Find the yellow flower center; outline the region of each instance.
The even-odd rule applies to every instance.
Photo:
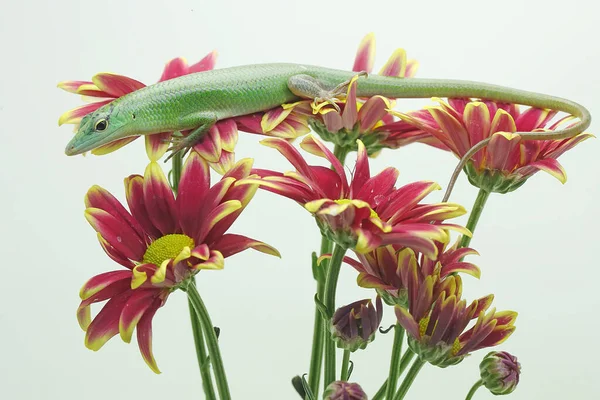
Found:
[[[430,315],[428,315],[419,321],[419,333],[422,338],[424,336],[428,326],[430,319]]]
[[[339,200],[334,200],[334,202],[341,205],[350,204],[356,204],[356,201],[351,199],[337,199]],[[369,206],[370,210],[370,217],[377,218],[379,218],[378,214],[371,208]],[[366,204],[362,201],[359,202]]]
[[[194,246],[194,240],[186,235],[180,234],[170,234],[159,238],[150,244],[143,257],[143,263],[150,263],[159,266],[167,259],[173,259],[177,257],[185,247],[189,247],[191,250]]]

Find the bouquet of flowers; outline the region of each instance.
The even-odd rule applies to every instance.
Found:
[[[360,384],[351,382],[353,352],[365,351],[379,332],[394,331],[388,372],[373,399],[403,400],[421,369],[428,364],[441,368],[457,365],[468,356],[504,343],[515,330],[516,312],[495,310],[492,295],[469,301],[462,296],[464,275],[480,278],[480,267],[465,258],[479,253],[469,243],[491,193],[509,194],[539,171],[547,172],[564,184],[567,176],[557,157],[593,135],[583,132],[590,120],[585,111],[576,116],[584,122],[572,125],[573,114],[560,117],[553,107],[529,107],[487,98],[476,99],[441,88],[435,104],[420,110],[398,111],[391,95],[361,91],[361,78],[369,79],[374,63],[374,35],[368,34],[358,46],[351,79],[323,91],[316,77],[301,78],[290,90],[316,87],[318,95],[243,114],[207,121],[205,115],[198,117],[197,129],[188,127],[172,131],[156,111],[122,106],[121,99],[139,99],[146,85],[129,77],[102,72],[89,81],[64,81],[58,87],[92,101],[60,116],[59,124],[74,124],[77,134],[65,151],[70,155],[89,151],[97,155],[108,154],[143,136],[149,161],[142,174],[132,174],[124,179],[126,206],[104,188],[92,185],[85,197],[85,215],[106,255],[121,266],[90,278],[81,289],[77,317],[89,349],[98,350],[116,335],[129,344],[135,333],[142,358],[153,372],[161,373],[152,350],[152,320],[170,296],[181,290],[187,294],[201,378],[206,399],[231,399],[224,361],[220,355],[219,329],[215,327],[195,283],[200,270],[222,270],[228,257],[249,249],[280,257],[278,250],[268,244],[230,230],[259,189],[295,202],[315,221],[322,240],[319,252],[313,252],[311,269],[316,285],[314,296],[315,314],[310,365],[298,366],[300,374],[292,379],[289,398],[296,392],[302,399],[368,399]],[[390,167],[373,174],[369,162],[384,149],[395,149],[421,142],[462,159],[455,175],[462,171],[479,190],[465,227],[451,221],[467,213],[465,206],[448,201],[454,177],[442,202],[429,202],[426,198],[442,186],[427,180],[398,185],[399,170]],[[470,400],[481,385],[497,395],[510,394],[518,385],[521,366],[516,357],[504,351],[491,351],[481,357],[480,378],[466,396]],[[235,159],[235,150],[239,131],[264,136],[263,143],[291,163],[288,171],[269,170],[266,160]],[[215,68],[215,51],[191,66],[181,57],[167,62],[159,82],[181,82]],[[340,268],[354,268],[358,287],[372,289],[372,297],[342,305],[335,303]],[[398,48],[377,73],[410,84],[419,66]],[[176,89],[161,97],[159,107],[170,112],[180,106]],[[384,311],[395,315],[397,323],[385,331],[380,325]],[[152,119],[155,130],[129,129],[125,120],[141,124]],[[170,151],[171,170],[166,174],[160,162]],[[322,164],[310,165],[304,154],[320,157]],[[103,133],[113,130],[127,133],[117,137]],[[93,317],[91,307],[97,303],[104,303]],[[568,137],[551,136],[562,128]],[[211,181],[211,168],[221,179]],[[233,93],[228,93],[231,104],[237,101]]]

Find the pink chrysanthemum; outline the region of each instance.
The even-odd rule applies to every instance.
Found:
[[[241,235],[225,233],[254,195],[259,185],[248,182],[253,161],[249,159],[240,160],[215,186],[210,187],[210,171],[206,163],[196,152],[192,152],[185,162],[177,197],[175,197],[159,165],[153,161],[147,166],[144,176],[132,175],[125,179],[128,211],[107,191],[97,186],[90,188],[85,199],[85,217],[98,234],[101,246],[109,257],[126,268],[97,275],[84,284],[80,293],[81,303],[76,314],[80,325],[86,332],[85,343],[88,348],[97,350],[118,333],[125,342],[130,342],[134,330],[137,329],[137,340],[143,358],[153,371],[159,372],[151,347],[151,323],[155,313],[166,301],[170,293],[186,284],[200,269],[223,269],[225,258],[249,248],[279,256],[277,250],[262,242]],[[108,300],[99,313],[91,319],[90,304]]]
[[[323,143],[309,134],[300,145],[310,153],[325,158],[333,165],[333,169],[321,166],[309,166],[299,152],[285,140],[274,138],[265,139],[263,143],[278,150],[297,170],[284,173],[259,169],[252,170],[263,179],[255,181],[264,189],[294,200],[315,216],[322,233],[340,245],[364,254],[380,246],[393,243],[412,247],[433,257],[438,252],[434,241],[448,241],[447,228],[470,234],[463,227],[441,223],[447,219],[458,217],[466,212],[462,206],[453,203],[421,204],[423,198],[440,187],[436,183],[427,181],[416,182],[399,188],[394,187],[399,173],[395,168],[388,168],[371,178],[366,149],[362,143],[358,141],[358,157],[354,173],[350,182],[341,163]]]

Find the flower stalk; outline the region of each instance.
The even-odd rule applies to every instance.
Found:
[[[213,325],[207,310],[194,284],[189,284],[186,289],[189,300],[193,307],[200,322],[201,327],[205,337],[211,364],[213,365],[216,384],[220,399],[225,400],[230,400],[231,398],[222,359],[216,334],[214,330]]]
[[[394,400],[400,400],[404,399],[404,398],[421,369],[425,364],[426,362],[419,357],[414,361],[414,362],[404,379],[399,389],[394,398]]]
[[[397,322],[394,328],[394,338],[392,350],[392,354],[390,364],[389,376],[387,381],[386,394],[386,399],[392,399],[395,392],[398,379],[401,372],[399,367],[401,362],[401,357],[402,345],[405,331],[403,327]]]
[[[313,394],[317,397],[321,374],[323,358],[323,351],[325,335],[324,326],[324,319],[318,306],[315,306],[315,314],[313,332],[313,341],[311,355],[310,367],[308,379],[309,386]],[[320,301],[323,299],[325,284],[322,274],[315,273],[315,278],[317,282],[317,297]],[[329,254],[332,249],[332,242],[324,236],[322,236],[320,255]],[[328,260],[323,260],[321,269],[327,271]],[[313,265],[313,270],[316,271],[319,266]]]
[[[475,201],[467,223],[466,228],[473,234],[482,213],[484,207],[489,197],[490,193],[484,189],[480,189],[477,196]],[[459,247],[468,247],[472,238],[472,237],[463,234]]]
[[[216,396],[210,371],[210,362],[206,352],[205,343],[199,318],[197,316],[191,300],[188,300],[189,309],[196,351],[204,391],[207,400],[216,400]],[[191,284],[195,286],[195,280],[193,277]]]
[[[325,282],[324,297],[324,303],[329,313],[332,314],[335,309],[335,298],[338,279],[342,261],[346,251],[344,247],[335,244],[332,257],[329,263]],[[336,372],[336,346],[334,340],[328,334],[325,340],[325,358],[324,381],[324,387],[326,387],[335,380]]]
[[[471,400],[473,397],[476,391],[482,386],[483,386],[483,381],[480,379],[474,384],[468,393],[465,399],[466,400]]]
[[[343,355],[343,357],[341,369],[341,380],[343,381],[347,381],[349,377],[350,354],[351,354],[350,350],[344,350]]]
[[[408,365],[412,360],[415,354],[409,347],[403,355],[400,362],[397,377],[400,377],[405,370]],[[380,388],[373,397],[372,400],[383,400],[386,393],[388,382],[387,378]]]

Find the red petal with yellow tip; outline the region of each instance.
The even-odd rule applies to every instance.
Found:
[[[232,177],[238,180],[248,177],[251,173],[254,160],[250,158],[245,158],[238,161],[233,168],[229,169],[227,173],[223,177]]]
[[[265,243],[241,235],[233,234],[224,234],[211,246],[215,249],[221,252],[224,258],[231,256],[247,249],[251,248],[263,253],[275,256],[280,257],[280,253],[273,247]]]
[[[158,161],[166,152],[168,150],[173,133],[171,132],[163,132],[161,133],[153,134],[145,136],[145,147],[147,155],[150,161]]]
[[[109,94],[114,97],[120,97],[145,87],[146,85],[138,81],[128,77],[110,73],[100,73],[91,78],[93,83],[101,90]]]
[[[237,127],[235,123],[232,119],[228,119],[223,121],[218,122],[215,126],[219,136],[222,149],[229,152],[233,152],[237,143],[238,139],[238,132]]]
[[[391,76],[396,77],[404,77],[405,75],[407,62],[406,59],[406,53],[404,49],[396,49],[393,53],[382,68],[379,73],[379,75]]]
[[[160,373],[152,352],[152,320],[156,312],[164,303],[160,298],[157,298],[147,310],[137,324],[137,340],[141,355],[149,367],[156,373]]]
[[[91,323],[91,318],[90,305],[94,303],[104,301],[126,291],[130,290],[131,273],[128,271],[118,271],[128,273],[128,277],[114,282],[110,284],[103,289],[92,295],[81,302],[77,310],[77,316],[78,322],[82,330],[86,331]],[[85,290],[85,286],[81,290]]]
[[[360,122],[360,132],[367,132],[373,129],[376,124],[383,119],[384,116],[387,115],[390,104],[386,99],[380,96],[374,96],[369,98],[360,110],[358,114],[358,119]]]
[[[125,257],[134,260],[140,260],[145,252],[146,248],[145,244],[132,227],[124,220],[116,217],[103,210],[96,208],[87,208],[85,211],[85,217],[93,228],[114,248]]]
[[[440,107],[428,108],[431,114],[442,130],[450,139],[455,146],[459,154],[464,154],[471,148],[471,144],[468,132],[458,120]]]
[[[157,238],[161,236],[161,232],[154,226],[150,219],[145,201],[143,190],[143,177],[139,175],[131,175],[124,180],[126,199],[132,215],[152,238]]]
[[[330,112],[322,115],[322,116],[326,129],[330,132],[335,133],[344,127],[343,125],[342,118],[339,113],[335,112]]]
[[[97,233],[97,237],[99,242],[101,246],[105,252],[111,259],[129,269],[132,269],[135,265],[134,263],[118,251],[113,247],[104,239],[100,233]]]
[[[359,45],[355,58],[354,64],[352,70],[355,72],[363,72],[361,71],[371,72],[373,68],[375,56],[375,36],[373,33],[369,33],[364,37]]]
[[[59,126],[65,124],[74,124],[79,123],[84,116],[113,101],[112,99],[110,100],[102,101],[89,104],[82,106],[76,108],[66,112],[61,115],[58,122]]]
[[[404,308],[399,306],[395,306],[395,313],[398,321],[410,335],[417,339],[420,339],[419,326],[410,313]]]
[[[548,173],[559,180],[563,184],[567,182],[567,177],[566,172],[560,163],[555,159],[551,158],[547,158],[531,163],[524,167],[519,168],[514,171],[516,175],[517,174],[527,177],[540,170]]]
[[[206,56],[196,63],[190,66],[188,72],[189,74],[194,73],[206,71],[214,69],[218,55],[218,51],[214,50],[206,55]]]
[[[184,165],[178,190],[178,195],[176,201],[180,223],[183,233],[191,237],[195,237],[199,229],[201,222],[198,210],[198,205],[201,204],[210,187],[210,172],[206,163],[196,152],[192,151],[187,158]]]
[[[481,102],[471,102],[466,105],[463,116],[463,121],[470,137],[470,144],[474,145],[485,139],[489,136],[491,123],[489,110],[485,104]],[[483,152],[479,151],[473,157],[477,165],[480,166],[483,158]]]
[[[344,108],[341,116],[342,120],[343,127],[348,130],[352,130],[357,121],[358,117],[357,106],[357,101],[356,96],[357,84],[355,79],[353,79],[349,86]]]
[[[194,150],[200,154],[203,158],[210,162],[215,163],[219,161],[222,152],[221,141],[218,130],[215,125],[209,129],[209,130],[200,140],[194,147]]]
[[[400,172],[396,168],[388,167],[378,174],[367,180],[361,188],[359,192],[354,195],[354,198],[362,200],[374,205],[379,204],[375,198],[387,196],[393,189]]]
[[[437,183],[429,181],[418,181],[403,186],[397,189],[390,197],[387,204],[378,209],[378,212],[381,218],[384,219],[393,224],[403,219],[405,213],[415,207],[422,199],[435,190],[439,190],[440,187]]]
[[[118,294],[110,299],[90,324],[87,329],[85,339],[85,345],[90,349],[96,351],[100,349],[104,344],[119,332],[118,326],[120,314],[127,301],[133,292],[130,290],[125,292]]]
[[[296,169],[299,173],[307,177],[312,180],[313,176],[310,168],[302,156],[290,143],[283,139],[275,138],[268,138],[260,142],[269,147],[271,147],[279,151]]]
[[[408,61],[406,67],[405,73],[404,77],[409,78],[413,77],[416,73],[418,69],[419,65],[418,61],[413,59],[409,60]]]
[[[507,132],[511,133],[516,131],[516,126],[513,117],[507,112],[501,109],[498,109],[495,114],[491,124],[490,131],[491,133],[500,132]]]
[[[143,229],[136,220],[132,216],[112,194],[103,188],[97,185],[93,185],[87,192],[84,199],[84,203],[87,208],[89,207],[102,209],[115,217],[123,220],[133,228],[137,233],[140,239],[143,240],[145,236]]]
[[[140,137],[135,135],[134,137],[123,138],[98,147],[92,150],[91,153],[97,156],[106,155],[111,153],[117,150],[134,141]]]
[[[230,200],[222,203],[217,206],[203,219],[198,233],[194,238],[197,243],[205,242],[206,237],[210,232],[215,225],[224,218],[238,210],[243,207],[242,206],[241,202],[237,200]]]
[[[531,131],[538,128],[543,127],[549,119],[556,115],[556,112],[549,112],[549,110],[544,110],[536,108],[527,108],[524,112],[519,115],[515,120],[515,124],[518,131]]]
[[[235,154],[227,151],[223,150],[220,158],[218,162],[214,163],[209,163],[210,168],[211,168],[220,175],[226,174],[235,164]]]
[[[155,162],[150,162],[145,171],[143,183],[143,189],[145,206],[150,220],[155,227],[156,227],[164,234],[174,233],[178,227],[175,201],[173,193],[160,166]]]
[[[521,139],[520,135],[504,132],[498,132],[493,134],[487,148],[487,152],[488,156],[487,163],[488,168],[493,169],[505,170],[510,172],[518,165],[520,156],[518,149]]]
[[[63,81],[58,83],[57,87],[71,93],[76,94],[77,94],[80,87],[83,86],[88,85],[92,85],[93,83],[94,82],[86,81]]]
[[[164,69],[159,81],[164,81],[179,77],[188,73],[188,66],[186,61],[183,57],[179,57],[171,60],[165,65]]]
[[[119,321],[119,332],[122,340],[128,344],[131,340],[134,329],[146,311],[152,306],[154,298],[156,297],[159,291],[155,289],[139,289],[134,291],[122,310]]]
[[[114,286],[111,290],[104,293],[105,299],[111,297],[115,294],[120,292],[129,287],[129,282],[131,279],[131,272],[127,270],[120,271],[112,271],[97,275],[88,280],[81,288],[79,295],[82,300],[88,300],[92,297],[92,302],[101,301],[98,296],[99,292],[111,286]],[[125,280],[127,285],[113,285],[116,283]]]

